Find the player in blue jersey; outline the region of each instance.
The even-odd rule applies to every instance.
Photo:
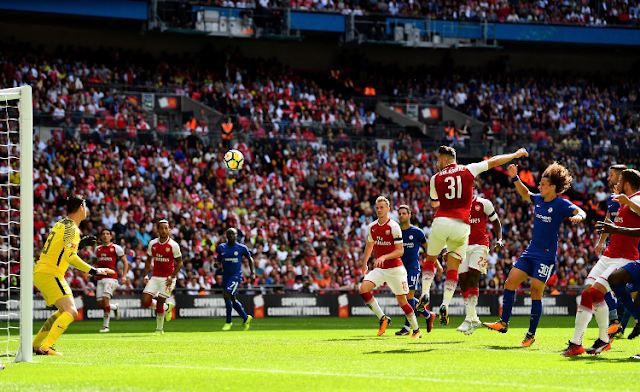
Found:
[[[520,257],[510,272],[506,282],[503,298],[503,309],[501,319],[494,323],[483,323],[488,328],[503,333],[507,332],[509,322],[515,298],[515,291],[522,282],[531,277],[531,284],[530,288],[532,301],[530,327],[524,339],[519,346],[528,348],[535,340],[535,334],[542,312],[542,298],[546,282],[553,273],[556,266],[556,257],[558,241],[558,231],[565,218],[569,216],[571,221],[575,226],[586,218],[586,213],[569,201],[558,196],[563,193],[571,186],[572,178],[567,169],[558,163],[553,163],[544,171],[538,187],[540,194],[533,194],[519,179],[517,165],[510,165],[507,170],[521,197],[534,205],[534,219],[532,239],[528,247]]]
[[[627,169],[627,166],[621,164],[617,164],[610,166],[607,181],[608,179],[609,188],[613,192],[606,198],[607,211],[605,221],[612,222],[615,220],[617,213],[620,207],[619,203],[612,201],[616,193],[615,189],[619,181],[622,172]],[[618,305],[611,292],[608,292],[604,297],[610,310],[609,315],[610,324],[608,330],[609,337],[613,337],[622,333],[624,329],[618,319]],[[601,256],[608,242],[609,234],[603,231],[595,248],[595,253],[599,256]]]
[[[421,275],[419,254],[421,246],[426,253],[426,238],[423,231],[410,223],[412,213],[409,205],[401,205],[398,209],[398,218],[402,232],[403,239],[404,253],[401,258],[407,272],[407,276],[409,285],[409,292],[407,295],[407,301],[415,311],[418,301],[414,296],[416,291],[420,286]],[[431,313],[429,310],[425,309],[427,328],[427,333],[432,331],[435,314]],[[395,334],[403,336],[410,334],[410,325],[409,320],[405,318],[405,325]]]
[[[223,274],[222,285],[224,289],[223,294],[226,306],[226,322],[222,329],[224,331],[230,330],[232,323],[232,309],[235,309],[244,321],[244,330],[248,330],[253,317],[247,314],[242,305],[236,298],[237,290],[243,280],[241,267],[244,256],[248,258],[251,272],[250,278],[252,281],[256,278],[254,267],[254,262],[250,252],[245,245],[237,243],[237,230],[234,228],[229,228],[226,233],[227,238],[227,242],[219,245],[217,249],[217,259],[216,268],[223,268]]]

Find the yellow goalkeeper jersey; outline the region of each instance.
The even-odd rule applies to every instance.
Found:
[[[79,229],[73,220],[66,218],[55,224],[43,247],[40,258],[35,267],[34,272],[39,272],[48,273],[63,277],[70,264],[79,269],[85,272],[90,271],[92,267],[80,259],[77,254],[80,240]]]

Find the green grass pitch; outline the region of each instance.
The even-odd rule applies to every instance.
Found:
[[[435,326],[433,332],[416,341],[393,335],[402,321],[397,316],[384,337],[376,337],[377,322],[373,316],[369,318],[275,318],[255,320],[249,332],[242,331],[241,321],[237,319],[231,332],[221,332],[224,320],[174,320],[165,324],[166,335],[154,337],[155,319],[136,321],[111,321],[111,333],[99,334],[100,321],[86,321],[72,324],[56,345],[63,357],[34,357],[34,363],[11,363],[5,358],[6,369],[0,372],[0,391],[252,391],[427,391],[431,390],[454,391],[639,391],[640,363],[627,358],[640,350],[640,341],[615,340],[610,351],[601,356],[566,358],[559,355],[573,331],[574,318],[568,317],[542,317],[535,344],[529,348],[517,348],[528,326],[528,317],[515,317],[506,335],[483,329],[468,337],[454,330],[462,319],[454,317],[449,327]],[[589,346],[598,335],[592,324],[585,337],[585,344]],[[34,325],[36,332],[42,323]]]

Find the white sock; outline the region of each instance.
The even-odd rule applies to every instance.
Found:
[[[444,284],[443,304],[448,308],[449,305],[452,299],[455,292],[455,290],[457,286],[457,282],[456,282],[452,280],[446,280]]]
[[[431,271],[425,271],[422,276],[422,293],[421,297],[425,297],[426,296],[428,298],[430,294],[430,288],[435,277],[435,273]]]
[[[168,311],[168,305],[169,304],[165,303],[163,305],[164,312]]]
[[[375,297],[373,297],[370,302],[366,303],[367,306],[373,311],[376,316],[380,319],[384,316],[384,314],[379,305]]]
[[[581,345],[584,334],[593,315],[593,311],[582,306],[579,306],[576,317],[574,334],[573,338],[571,342],[578,345]]]
[[[410,324],[413,331],[415,331],[419,329],[419,327],[415,314],[415,312],[413,312],[409,315],[406,315],[407,318]]]
[[[608,332],[609,314],[609,309],[605,301],[593,304],[595,317],[599,328],[599,337],[601,341],[608,342],[609,340]]]
[[[470,295],[467,300],[468,301],[464,304],[466,305],[467,319],[471,321],[475,321],[479,319],[478,318],[476,311],[476,307],[478,299],[478,297],[474,295]]]
[[[114,311],[118,309],[119,305],[120,304],[110,304],[110,310],[114,310]]]
[[[157,330],[163,330],[164,323],[165,319],[165,314],[163,313],[161,314],[157,314],[156,318],[157,324]]]
[[[104,327],[108,328],[109,326],[110,316],[110,312],[111,311],[108,310],[104,311],[103,322],[103,327]]]

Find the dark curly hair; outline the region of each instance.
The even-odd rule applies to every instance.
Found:
[[[547,178],[550,184],[555,186],[556,192],[557,193],[561,194],[567,191],[571,185],[573,178],[569,172],[568,169],[561,165],[556,162],[547,167],[541,178]]]

